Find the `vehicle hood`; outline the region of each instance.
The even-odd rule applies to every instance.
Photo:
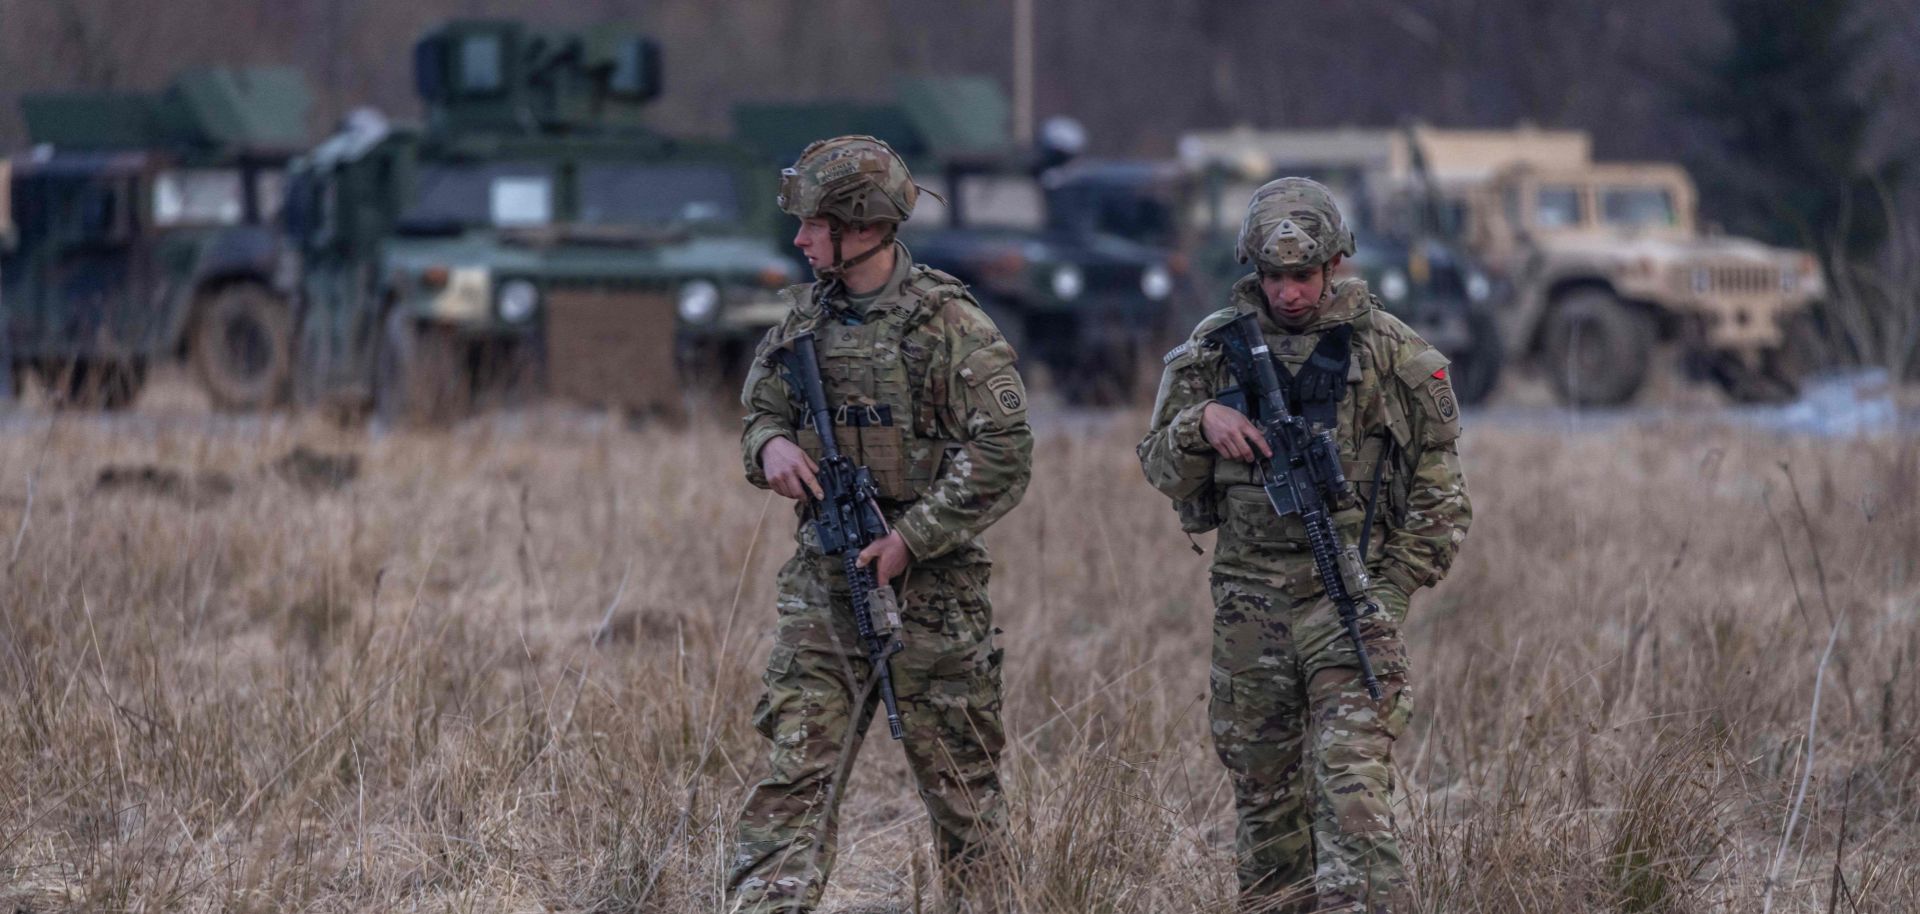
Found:
[[[557,241],[536,244],[491,232],[477,232],[454,237],[437,238],[401,237],[386,242],[384,261],[389,273],[412,273],[431,267],[489,267],[494,274],[567,279],[624,280],[694,276],[733,276],[756,277],[771,267],[798,275],[790,259],[784,257],[769,239],[730,236],[694,237],[636,247],[631,246]]]
[[[1068,263],[1084,266],[1136,266],[1142,269],[1165,262],[1167,256],[1158,249],[1112,235],[1059,232],[1045,232],[1008,228],[940,228],[902,236],[920,254],[932,262],[936,253],[942,257],[989,258],[1011,249],[1018,250],[1029,263]]]
[[[1543,242],[1543,247],[1550,252],[1596,260],[1651,261],[1663,263],[1709,260],[1720,262],[1741,261],[1756,264],[1770,264],[1800,256],[1800,252],[1771,246],[1750,239],[1734,237],[1682,238],[1623,234],[1616,236],[1598,236],[1588,235],[1553,238]]]

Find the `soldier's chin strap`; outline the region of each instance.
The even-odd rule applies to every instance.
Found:
[[[814,298],[823,311],[834,315],[843,322],[856,324],[861,322],[860,315],[832,306],[833,295],[846,288],[846,270],[873,257],[883,250],[891,248],[897,236],[897,227],[887,233],[875,247],[850,259],[842,259],[842,242],[844,227],[837,219],[830,224],[829,231],[833,246],[833,264],[815,271],[821,282],[816,284]]]
[[[897,234],[897,229],[888,231],[876,246],[850,259],[842,259],[842,242],[845,226],[836,219],[831,222],[829,232],[833,247],[833,262],[831,266],[817,271],[821,278],[843,280],[846,270],[868,260],[883,250],[890,248]]]

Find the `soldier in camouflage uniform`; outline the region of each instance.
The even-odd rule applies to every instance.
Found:
[[[1020,501],[1029,479],[1032,441],[1015,353],[959,281],[916,263],[894,236],[920,193],[895,151],[871,137],[844,137],[812,144],[783,176],[779,204],[802,222],[794,240],[816,270],[817,282],[787,289],[793,311],[763,340],[745,385],[743,451],[748,480],[802,502],[797,551],[778,576],[778,622],[754,726],[771,742],[771,774],[753,789],[742,815],[729,887],[730,911],[810,911],[817,905],[834,858],[837,810],[878,697],[849,607],[848,584],[838,561],[821,554],[805,501],[818,495],[819,439],[803,421],[803,403],[771,366],[771,353],[802,331],[812,330],[842,453],[872,469],[892,532],[860,553],[898,593],[905,649],[892,657],[892,674],[904,727],[903,746],[929,816],[947,895],[953,899],[1005,832],[1005,813],[996,766],[1005,741],[1001,715],[1001,651],[993,645],[988,556],[979,535]]]
[[[1150,431],[1137,449],[1149,482],[1171,498],[1188,533],[1219,529],[1210,580],[1215,613],[1210,715],[1217,753],[1230,771],[1237,811],[1236,851],[1243,902],[1248,910],[1403,912],[1411,910],[1389,797],[1396,783],[1390,750],[1413,710],[1406,651],[1399,634],[1412,592],[1441,579],[1468,529],[1470,510],[1457,450],[1458,406],[1447,376],[1447,359],[1380,306],[1361,280],[1332,280],[1331,271],[1355,246],[1327,189],[1307,179],[1285,177],[1257,191],[1238,239],[1239,258],[1257,269],[1234,286],[1229,306],[1203,320],[1188,341],[1168,354]],[[1356,504],[1333,515],[1344,541],[1366,550],[1368,613],[1360,625],[1383,695],[1373,702],[1362,684],[1353,648],[1315,572],[1299,516],[1279,517],[1269,502],[1252,459],[1267,449],[1255,426],[1231,405],[1234,384],[1222,352],[1206,335],[1244,313],[1255,313],[1298,415],[1331,420],[1346,476],[1358,490]]]

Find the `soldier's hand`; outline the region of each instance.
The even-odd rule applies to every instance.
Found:
[[[1201,429],[1204,438],[1219,454],[1233,460],[1252,462],[1256,453],[1263,457],[1271,458],[1271,452],[1260,430],[1243,413],[1217,402],[1204,406],[1201,418]]]
[[[772,489],[782,496],[797,500],[812,497],[818,499],[824,495],[817,478],[818,467],[814,460],[792,440],[782,437],[770,440],[762,449],[760,455],[761,467]]]
[[[856,564],[862,568],[872,564],[876,566],[876,580],[882,583],[891,581],[905,570],[911,558],[911,552],[898,532],[894,530],[884,537],[875,541],[860,552]]]

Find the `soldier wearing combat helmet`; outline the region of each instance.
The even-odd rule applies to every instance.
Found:
[[[1218,530],[1211,580],[1214,617],[1210,714],[1217,753],[1231,773],[1238,822],[1236,852],[1243,903],[1261,911],[1407,912],[1411,910],[1391,805],[1394,745],[1414,708],[1407,653],[1400,636],[1411,594],[1446,574],[1472,517],[1458,455],[1459,416],[1444,357],[1384,309],[1360,280],[1334,280],[1333,269],[1355,250],[1353,237],[1326,187],[1302,178],[1282,178],[1255,192],[1237,242],[1238,258],[1256,270],[1234,285],[1228,306],[1203,320],[1189,340],[1168,354],[1150,429],[1137,449],[1149,482],[1173,500],[1184,531]],[[1294,414],[1332,433],[1357,499],[1332,515],[1344,542],[1358,545],[1371,583],[1359,627],[1382,691],[1376,702],[1363,686],[1357,656],[1317,576],[1299,517],[1278,515],[1262,487],[1255,461],[1270,456],[1265,440],[1245,414],[1222,351],[1207,335],[1243,314],[1255,314]]]
[[[771,365],[772,355],[801,332],[813,332],[839,450],[872,471],[890,533],[861,552],[859,562],[897,592],[903,648],[890,662],[903,725],[902,744],[928,813],[948,899],[992,886],[979,875],[993,859],[1007,820],[996,765],[1005,740],[1001,716],[1001,652],[992,642],[988,555],[979,535],[1020,501],[1029,479],[1032,441],[1015,353],[961,284],[946,274],[917,264],[894,236],[922,193],[893,149],[872,137],[852,136],[813,143],[782,176],[779,204],[801,221],[793,241],[816,271],[817,282],[786,289],[792,313],[762,341],[743,390],[743,454],[748,480],[801,503],[797,550],[777,577],[778,619],[754,725],[769,741],[770,774],[751,791],[741,818],[728,891],[731,912],[808,912],[817,905],[834,859],[837,811],[878,697],[848,602],[848,583],[838,561],[823,555],[805,513],[809,498],[819,496],[820,440],[803,421],[803,403]]]

